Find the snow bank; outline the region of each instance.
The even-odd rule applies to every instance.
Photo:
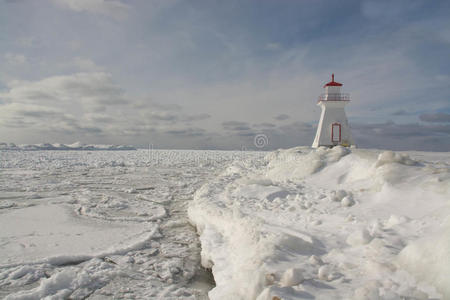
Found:
[[[445,299],[450,299],[450,218],[447,225],[437,232],[413,241],[404,248],[400,253],[398,257],[398,263],[407,270],[413,274],[418,278],[436,286],[442,293]]]
[[[439,299],[447,295],[448,277],[448,265],[437,262],[450,261],[449,240],[443,233],[426,242],[417,239],[430,235],[440,227],[448,212],[450,193],[450,166],[434,159],[429,161],[424,153],[413,153],[420,161],[405,153],[345,148],[341,147],[312,149],[305,146],[269,153],[264,160],[237,162],[197,191],[188,210],[189,219],[197,227],[202,246],[202,266],[212,269],[217,286],[209,293],[210,299],[302,299],[307,298],[334,299],[398,299],[403,298],[426,299],[430,297]]]
[[[267,177],[277,181],[294,180],[300,180],[319,171],[329,164],[337,161],[341,158],[349,153],[349,149],[340,146],[330,149],[321,147],[314,151],[310,151],[310,147],[299,147],[286,150],[279,150],[272,153],[267,156],[268,166]]]

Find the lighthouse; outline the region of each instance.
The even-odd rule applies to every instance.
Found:
[[[325,92],[319,96],[317,105],[321,107],[321,114],[315,138],[312,147],[316,148],[322,146],[332,147],[337,145],[348,146],[354,145],[347,119],[345,112],[345,105],[349,103],[350,99],[349,94],[341,93],[341,88],[343,84],[334,81],[334,74],[332,74],[332,80],[324,85]]]

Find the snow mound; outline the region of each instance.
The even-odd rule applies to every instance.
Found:
[[[386,151],[379,154],[376,164],[376,167],[382,166],[382,165],[390,163],[397,163],[405,165],[412,166],[418,164],[417,162],[411,159],[408,155],[399,153],[396,153],[392,151]]]
[[[400,265],[420,279],[435,285],[442,293],[445,299],[450,298],[450,230],[450,226],[448,225],[443,229],[438,232],[421,238],[410,243],[401,251],[398,257],[398,262]]]
[[[372,237],[369,232],[365,229],[361,230],[358,230],[353,233],[350,235],[348,237],[346,241],[349,245],[355,246],[368,244],[372,239]]]
[[[283,151],[279,150],[268,155],[266,159],[268,162],[268,169],[267,176],[276,181],[295,180],[299,180],[317,172],[329,164],[337,161],[346,155],[350,153],[350,149],[339,146],[332,148],[327,148],[321,147],[314,151],[304,147],[295,148]]]
[[[208,205],[206,196],[210,191],[201,190],[195,195],[198,206],[194,205],[189,208],[188,213],[191,220],[195,220],[202,244],[202,265],[206,268],[212,268],[217,286],[209,293],[210,299],[241,299],[248,297],[248,299],[255,299],[265,287],[266,275],[271,273],[274,267],[285,261],[286,257],[297,256],[303,256],[308,257],[314,254],[321,255],[323,251],[320,244],[306,234],[266,225],[257,219],[248,217],[236,207],[229,209],[212,205]],[[302,281],[301,272],[296,269],[286,271],[280,284],[285,285],[296,285]],[[208,210],[208,216],[203,213],[204,204]]]
[[[280,281],[281,286],[294,286],[298,285],[304,281],[303,273],[301,269],[295,268],[290,268],[284,272]]]
[[[419,153],[400,153],[338,147],[312,149],[305,146],[276,151],[267,155],[264,160],[242,161],[233,164],[218,177],[205,184],[196,192],[188,210],[188,216],[197,229],[202,246],[202,266],[212,269],[216,284],[209,294],[210,299],[403,299],[445,299],[448,294],[448,273],[450,257],[448,232],[421,240],[440,228],[443,221],[448,215],[450,194],[450,166],[437,159],[435,154]]]

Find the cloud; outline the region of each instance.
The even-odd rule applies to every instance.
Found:
[[[95,123],[101,125],[99,126],[104,126],[104,124],[110,124],[116,122],[116,119],[112,116],[100,113],[86,113],[84,116],[87,121],[90,122]]]
[[[266,49],[274,51],[276,50],[280,50],[281,49],[281,45],[278,43],[267,43],[265,46]]]
[[[130,6],[121,1],[117,0],[52,0],[56,3],[62,7],[78,12],[85,12],[110,16],[117,19],[121,19],[127,16],[130,8]]]
[[[447,1],[425,6],[424,1],[401,2],[363,0],[356,5],[317,1],[308,4],[301,1],[273,1],[253,2],[219,1],[205,2],[168,0],[160,1],[94,0],[52,0],[41,3],[26,1],[27,5],[8,5],[3,16],[3,34],[6,38],[0,45],[0,101],[2,110],[13,103],[38,106],[56,110],[56,116],[49,111],[9,110],[14,117],[5,114],[3,122],[16,126],[23,124],[23,130],[7,135],[15,141],[32,142],[25,139],[41,127],[46,129],[53,119],[76,132],[81,125],[101,129],[104,138],[116,143],[126,140],[134,144],[145,143],[149,140],[164,147],[183,147],[198,146],[239,149],[241,144],[251,147],[253,134],[261,132],[270,134],[270,148],[311,144],[315,131],[310,124],[318,122],[320,110],[316,105],[316,99],[332,71],[344,85],[344,91],[351,93],[352,101],[346,108],[351,124],[366,123],[383,124],[389,119],[430,124],[439,124],[419,119],[422,112],[448,112],[449,76],[449,62],[443,58],[449,51],[449,19],[443,12],[449,9]],[[204,135],[189,139],[177,138],[185,128],[204,128]],[[26,63],[22,65],[7,63],[4,53],[14,53],[25,56]],[[385,125],[364,130],[374,135],[387,130]],[[392,125],[392,130],[408,135],[408,140],[418,139],[405,130]],[[112,22],[106,16],[119,17],[129,15],[125,22]],[[36,18],[28,18],[26,29],[21,22],[29,16],[31,10]],[[362,145],[371,144],[367,137],[361,136]],[[386,141],[394,138],[376,140],[388,148]],[[13,77],[28,80],[12,82]],[[325,45],[334,45],[332,51]]]
[[[277,126],[274,124],[265,122],[263,123],[254,124],[253,127],[258,128],[274,128]]]
[[[174,129],[165,131],[165,133],[179,137],[195,137],[204,136],[206,131],[204,129],[198,128],[185,128],[181,129]]]
[[[56,133],[64,135],[76,133],[89,134],[97,135],[102,133],[102,129],[82,120],[78,120],[74,115],[68,114],[59,109],[55,109],[50,107],[36,105],[16,103],[11,103],[0,108],[0,124],[5,127],[10,128],[17,128],[22,130],[33,129],[33,131],[39,134],[44,134],[50,132]]]
[[[23,2],[28,0],[5,0],[6,3],[18,3]]]
[[[246,131],[251,129],[250,125],[246,122],[234,121],[225,121],[227,122],[223,122],[222,125],[225,130],[232,131]]]
[[[209,119],[211,116],[205,113],[194,114],[190,115],[180,112],[181,107],[177,106],[177,110],[173,110],[166,105],[152,103],[151,105],[147,106],[142,106],[140,107],[147,107],[147,109],[153,109],[150,111],[148,111],[147,115],[149,119],[157,121],[161,121],[173,123],[177,123],[181,122],[188,123]]]
[[[201,114],[187,115],[183,116],[179,119],[185,122],[199,121],[204,120],[211,118],[211,115],[206,113],[199,113]]]
[[[354,139],[357,145],[363,148],[372,148],[398,150],[411,150],[434,151],[450,151],[450,125],[425,125],[417,123],[403,124],[397,124],[393,122],[373,124],[351,124],[351,128]]]
[[[37,42],[35,37],[31,37],[27,36],[29,37],[21,37],[16,40],[17,44],[25,48],[29,48],[36,44]]]
[[[174,114],[163,111],[151,111],[153,112],[149,112],[148,117],[153,120],[160,121],[166,121],[173,122],[177,120],[178,116]]]
[[[444,113],[436,113],[432,114],[422,114],[419,116],[420,120],[424,122],[441,123],[445,123],[450,122],[450,114]]]
[[[267,123],[254,124],[252,127],[245,122],[233,121],[229,121],[221,123],[227,132],[224,136],[219,132],[214,132],[214,136],[210,137],[213,144],[226,149],[250,149],[261,150],[261,148],[257,148],[254,143],[254,139],[258,134],[262,134],[266,136],[269,142],[262,150],[272,150],[280,148],[287,148],[302,145],[310,145],[314,136],[315,128],[311,125],[307,123],[298,121],[294,122],[278,127],[275,124]]]
[[[170,103],[161,103],[155,102],[151,99],[145,99],[140,101],[136,101],[133,105],[137,108],[142,108],[149,107],[155,110],[162,111],[173,111],[177,112],[182,110],[182,106],[178,104]]]
[[[129,97],[121,87],[114,83],[111,74],[100,72],[93,72],[49,77],[36,81],[12,81],[7,84],[7,90],[0,94],[0,122],[7,137],[9,128],[20,130],[23,136],[45,137],[56,141],[69,142],[73,139],[99,142],[101,137],[103,143],[113,139],[125,141],[147,139],[149,134],[157,134],[160,138],[161,144],[166,144],[169,139],[175,137],[185,137],[198,138],[206,136],[206,130],[190,124],[207,120],[212,116],[206,113],[198,112],[190,114],[185,112],[181,105],[166,103],[158,103],[149,97],[141,98]]]
[[[11,64],[20,65],[26,63],[27,59],[25,55],[21,54],[7,53],[4,56],[4,57],[7,63]]]
[[[79,57],[75,57],[73,60],[65,64],[65,66],[70,67],[72,67],[80,71],[89,72],[97,71],[102,70],[102,67],[98,66],[93,60],[87,58]]]
[[[275,116],[274,119],[280,121],[286,120],[290,118],[290,116],[286,114],[282,114]]]
[[[390,1],[380,0],[376,1],[372,0],[367,0],[362,2],[361,7],[361,11],[364,16],[371,19],[375,19],[380,20],[378,19],[383,18],[390,19],[399,16],[405,11],[405,5],[397,4]]]
[[[398,150],[444,151],[450,151],[450,125],[424,125],[419,123],[399,124],[392,122],[385,123],[367,124],[355,123],[351,123],[351,130],[355,141],[358,147],[363,148],[372,148]],[[251,130],[235,131],[229,131],[229,135],[220,138],[227,143],[227,147],[238,149],[243,146],[248,149],[255,149],[253,141],[256,134],[263,134],[267,136],[269,143],[264,148],[264,150],[271,150],[279,148],[288,148],[298,146],[311,146],[316,132],[316,126],[301,121],[297,121],[282,126],[269,128],[257,128],[253,127]],[[221,145],[214,137],[213,140],[216,144]],[[234,124],[240,122],[231,122]]]
[[[397,116],[406,116],[410,114],[411,113],[409,113],[406,111],[402,109],[401,109],[399,110],[398,110],[392,113],[392,115]]]
[[[108,106],[123,105],[127,103],[127,99],[123,95],[123,90],[116,85],[112,80],[111,75],[106,73],[77,73],[71,75],[55,76],[32,82],[26,81],[13,81],[8,83],[10,90],[6,93],[0,94],[0,98],[6,102],[15,103],[22,103],[46,105],[68,109],[73,108],[79,108],[89,110],[104,111]]]

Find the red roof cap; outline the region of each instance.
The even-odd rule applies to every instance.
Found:
[[[334,72],[332,75],[332,81],[331,81],[324,85],[324,88],[328,86],[340,86],[344,85],[340,83],[334,81]]]

